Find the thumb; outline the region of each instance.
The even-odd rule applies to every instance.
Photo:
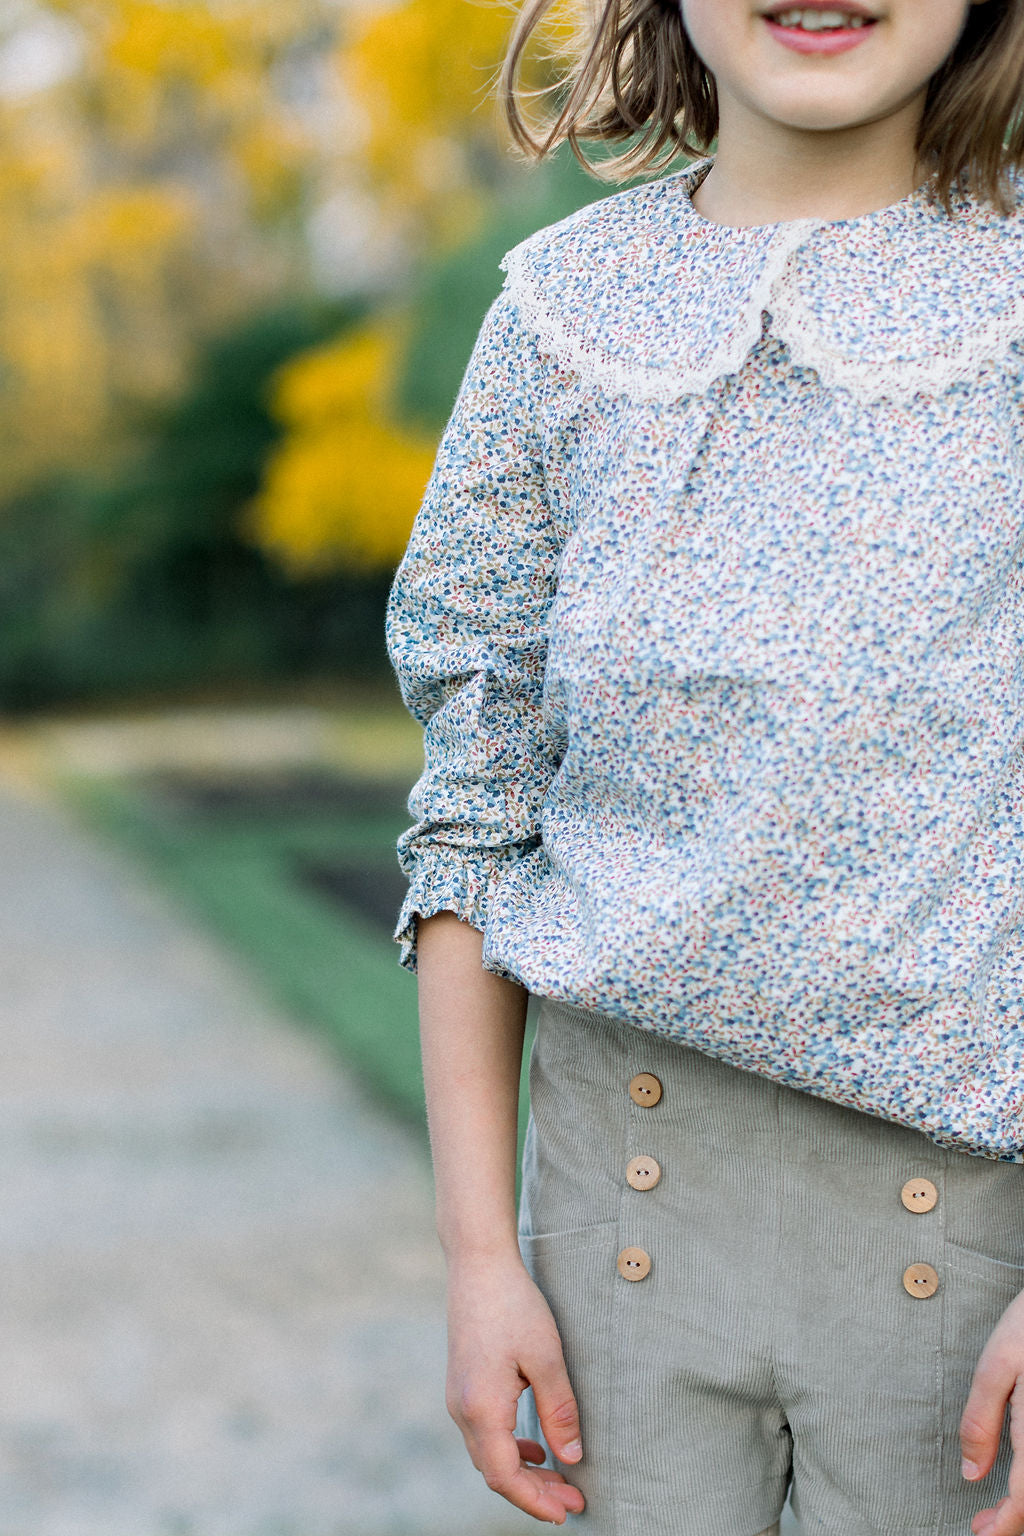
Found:
[[[1008,1400],[1014,1385],[1013,1373],[1003,1367],[997,1356],[987,1357],[983,1354],[974,1375],[969,1395],[960,1423],[960,1437],[964,1476],[973,1481],[986,1475],[993,1465],[997,1452]]]
[[[540,1426],[548,1443],[557,1459],[565,1463],[577,1463],[582,1457],[578,1408],[563,1360],[560,1358],[533,1373],[531,1380]]]

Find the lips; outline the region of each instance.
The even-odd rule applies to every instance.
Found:
[[[846,51],[864,42],[878,20],[857,0],[814,0],[806,0],[802,5],[780,3],[772,6],[762,14],[769,31],[778,42],[799,53],[831,54]]]

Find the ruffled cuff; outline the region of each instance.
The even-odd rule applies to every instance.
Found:
[[[522,850],[516,847],[491,850],[473,850],[436,846],[419,848],[412,860],[403,861],[410,878],[410,886],[398,918],[393,938],[402,945],[399,964],[412,972],[416,971],[417,919],[429,917],[443,911],[453,912],[462,920],[483,932],[493,891],[504,874],[521,855]]]

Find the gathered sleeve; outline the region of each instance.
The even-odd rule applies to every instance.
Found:
[[[399,861],[411,884],[396,927],[403,966],[416,970],[416,919],[448,910],[483,931],[492,891],[511,865],[540,844],[540,807],[558,766],[543,731],[542,704],[548,621],[561,542],[550,513],[537,419],[542,366],[535,341],[523,331],[514,302],[506,289],[492,305],[481,330],[388,601],[387,647],[404,701],[424,729],[424,772],[411,791],[408,808],[417,821],[398,840]]]

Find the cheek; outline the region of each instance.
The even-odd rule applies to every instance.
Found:
[[[905,0],[904,6],[894,14],[894,21],[901,43],[900,53],[907,61],[917,80],[923,85],[943,65],[955,48],[972,7],[966,0]]]
[[[707,69],[716,77],[724,71],[728,74],[729,44],[729,13],[734,7],[734,0],[679,0],[682,18],[690,43]]]

